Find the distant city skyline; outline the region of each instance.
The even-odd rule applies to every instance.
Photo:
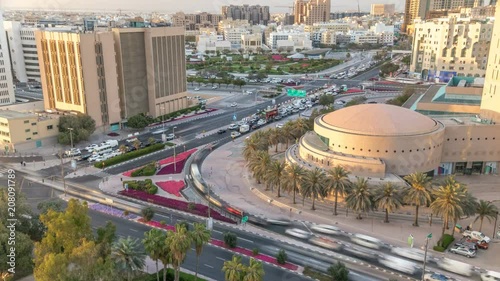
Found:
[[[211,1],[197,0],[179,1],[167,0],[156,0],[148,1],[146,6],[142,1],[120,0],[108,0],[104,2],[101,0],[3,0],[0,5],[0,9],[4,10],[17,9],[27,9],[35,11],[44,10],[57,10],[92,11],[116,11],[120,10],[125,11],[158,12],[173,13],[181,11],[188,13],[203,12],[220,13],[223,5],[265,5],[270,6],[271,13],[280,13],[291,12],[291,8],[285,6],[293,6],[294,0],[253,1],[239,0],[215,0]],[[397,13],[404,11],[404,1],[398,0],[359,0],[360,11],[370,12],[371,4],[395,4]],[[338,2],[338,0],[333,0],[331,8],[331,12],[348,11],[358,10],[357,1]]]

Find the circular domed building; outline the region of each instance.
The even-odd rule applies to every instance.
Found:
[[[287,161],[296,162],[304,166],[328,168],[338,165],[342,166],[356,176],[384,178],[388,173],[402,176],[417,172],[430,172],[439,166],[444,138],[444,125],[437,121],[414,111],[396,106],[384,104],[364,104],[341,109],[334,112],[317,117],[314,123],[314,131],[306,133],[297,144],[289,148],[287,152]]]

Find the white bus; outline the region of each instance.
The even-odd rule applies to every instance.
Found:
[[[93,153],[96,154],[101,155],[109,153],[113,151],[113,148],[111,146],[107,145],[102,145],[104,146],[100,146],[94,149]]]

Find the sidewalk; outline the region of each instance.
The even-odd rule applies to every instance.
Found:
[[[352,212],[340,211],[338,216],[333,216],[333,203],[329,201],[323,202],[316,200],[316,211],[312,211],[310,200],[304,200],[306,205],[302,206],[302,199],[298,194],[296,198],[297,204],[292,204],[292,195],[283,191],[279,199],[269,191],[264,191],[264,186],[256,183],[249,173],[241,153],[245,138],[238,138],[233,142],[223,145],[207,156],[201,168],[201,173],[206,183],[212,185],[212,191],[226,201],[254,215],[259,215],[269,218],[287,218],[298,221],[305,221],[320,224],[338,225],[342,230],[352,233],[360,233],[379,238],[388,243],[400,247],[408,247],[407,238],[411,233],[415,238],[414,243],[416,248],[421,248],[425,243],[425,237],[430,233],[434,234],[429,244],[429,249],[436,256],[449,256],[450,254],[437,253],[432,250],[432,246],[437,244],[443,225],[435,220],[430,227],[427,219],[431,211],[427,208],[420,208],[420,227],[413,227],[414,215],[414,207],[405,207],[404,212],[398,211],[398,218],[389,215],[390,223],[384,223],[380,217],[375,217],[371,214],[365,214],[362,220],[357,220]],[[500,200],[500,195],[497,191],[497,178],[493,176],[479,176],[477,177],[456,177],[459,181],[468,184],[470,192],[480,199],[494,200],[499,206]],[[480,253],[479,258],[469,259],[456,255],[451,255],[453,259],[465,261],[476,266],[493,270],[500,271],[499,259],[495,253],[500,246],[495,242],[490,245],[491,249]],[[485,220],[482,231],[491,237],[494,225]],[[462,225],[469,225],[474,218],[458,221]],[[473,227],[479,228],[479,221]],[[460,236],[455,234],[456,239]]]

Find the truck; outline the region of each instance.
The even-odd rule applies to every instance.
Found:
[[[492,240],[487,236],[482,233],[483,232],[468,230],[466,230],[462,233],[464,237],[482,242],[488,243]]]
[[[239,129],[240,133],[242,134],[247,133],[250,129],[249,125],[247,124],[243,125],[241,125]]]

